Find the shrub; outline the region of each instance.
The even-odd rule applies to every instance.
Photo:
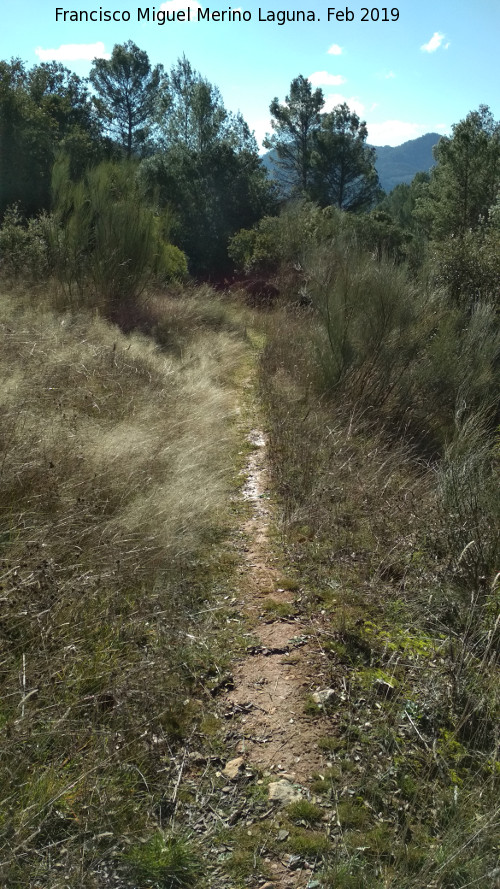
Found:
[[[406,277],[405,270],[386,259],[379,261],[355,248],[342,245],[328,245],[310,252],[305,264],[309,292],[323,324],[323,336],[319,344],[326,386],[330,389],[341,384],[349,386],[355,398],[368,401],[373,405],[380,405],[389,397],[415,351],[415,317],[418,310],[418,293]]]
[[[312,332],[317,354],[317,384],[321,391],[331,394],[341,392],[350,402],[407,433],[427,450],[440,451],[453,432],[456,413],[465,410],[467,415],[482,411],[490,424],[495,421],[499,375],[500,337],[494,307],[481,301],[470,311],[454,305],[442,291],[410,278],[406,268],[385,257],[380,259],[358,248],[355,243],[340,239],[309,250],[303,261],[308,291],[320,323]]]
[[[0,268],[7,277],[15,279],[21,277],[37,281],[47,277],[51,266],[49,244],[49,232],[54,220],[45,214],[26,222],[21,216],[17,205],[13,205],[6,210],[0,232]]]
[[[345,215],[330,207],[322,209],[311,203],[298,201],[286,206],[278,217],[264,217],[252,230],[241,230],[231,240],[228,253],[240,271],[264,273],[283,271],[288,267],[301,264],[305,252],[309,246],[330,240],[341,227]]]
[[[477,231],[469,231],[460,237],[450,238],[436,246],[437,277],[447,288],[454,302],[469,309],[480,300],[498,301],[498,295],[500,291],[500,227],[492,225],[480,227]]]
[[[54,170],[54,192],[56,212],[63,228],[59,254],[59,274],[69,293],[75,283],[80,297],[89,286],[95,299],[112,312],[134,303],[151,281],[185,276],[187,268],[186,259],[183,253],[163,240],[161,220],[141,199],[135,176],[135,168],[132,164],[106,162],[89,171],[81,182],[74,183],[69,180],[67,161],[59,161]]]
[[[159,280],[163,281],[182,280],[186,278],[188,273],[187,260],[186,255],[179,248],[172,244],[165,244],[159,256],[159,260],[157,268],[157,275]]]

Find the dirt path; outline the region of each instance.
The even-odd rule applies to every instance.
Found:
[[[314,773],[325,767],[327,758],[318,747],[318,737],[326,731],[320,708],[312,715],[304,710],[309,694],[324,688],[325,678],[322,668],[323,654],[318,644],[311,621],[296,612],[297,593],[287,587],[286,572],[278,565],[270,544],[269,534],[272,517],[272,503],[269,497],[269,479],[266,464],[266,440],[261,430],[253,430],[249,438],[255,448],[248,460],[243,496],[251,507],[251,515],[243,527],[245,545],[240,570],[240,602],[251,623],[257,641],[233,672],[234,688],[225,695],[224,705],[227,713],[234,712],[233,728],[240,737],[234,753],[274,782],[285,781],[304,797],[312,798],[308,786]],[[273,887],[305,887],[312,876],[306,869],[291,870],[285,855],[283,861],[273,862]]]

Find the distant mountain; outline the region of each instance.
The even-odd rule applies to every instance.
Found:
[[[388,146],[374,146],[376,151],[376,167],[382,188],[387,192],[391,191],[395,186],[401,183],[410,183],[417,172],[428,172],[435,163],[432,152],[433,148],[441,138],[441,134],[429,133],[418,138],[406,142],[396,147]],[[274,176],[279,182],[280,172],[276,165],[276,150],[272,150],[262,157],[262,161],[271,176]]]
[[[417,172],[428,172],[435,163],[432,151],[433,147],[439,142],[441,135],[436,133],[428,133],[418,138],[406,142],[396,147],[388,146],[374,146],[376,151],[376,167],[382,188],[388,193],[396,186],[401,183],[410,183]]]

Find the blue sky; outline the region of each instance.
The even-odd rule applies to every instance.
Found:
[[[251,13],[251,21],[197,21],[197,10],[207,8],[195,0],[169,0],[151,5],[102,0],[101,5],[90,0],[68,0],[61,10],[129,12],[130,21],[108,22],[56,21],[57,2],[47,0],[1,0],[0,58],[20,57],[29,65],[55,58],[84,77],[89,72],[93,56],[109,54],[114,44],[132,40],[148,53],[152,63],[161,62],[167,69],[184,53],[195,68],[220,88],[227,109],[241,112],[260,141],[270,129],[269,104],[276,95],[282,102],[294,77],[301,73],[324,90],[327,110],[344,100],[367,121],[370,144],[396,145],[430,131],[444,133],[482,103],[489,105],[496,119],[500,119],[500,0],[401,0],[396,6],[363,6],[364,0],[334,7],[316,0],[294,5],[287,2],[261,3],[261,16],[266,20],[268,12],[301,10],[314,12],[316,21],[279,23],[259,20],[259,4],[253,0],[236,0],[234,7],[215,1],[209,10],[239,9]],[[192,21],[172,21],[160,26],[154,22],[138,21],[138,9],[180,11],[190,6]],[[345,13],[346,7],[355,15],[352,21],[328,19],[328,8]],[[380,10],[379,21],[361,21],[365,8]],[[385,8],[390,21],[383,21]]]

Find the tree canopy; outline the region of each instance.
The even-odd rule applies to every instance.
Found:
[[[432,235],[441,238],[451,235],[460,236],[476,228],[481,221],[486,221],[499,193],[500,185],[500,123],[495,121],[488,106],[483,105],[476,111],[470,112],[464,120],[453,126],[451,138],[443,137],[435,148],[436,165],[433,169],[428,190],[425,197],[420,203],[420,212],[427,217]]]
[[[144,160],[139,171],[140,181],[149,200],[156,200],[160,207],[170,206],[176,217],[176,235],[179,245],[189,255],[192,272],[221,274],[228,264],[227,247],[229,239],[239,228],[253,224],[264,213],[271,209],[270,186],[258,154],[257,144],[241,114],[233,114],[226,109],[219,90],[191,66],[190,62],[183,55],[164,77],[158,105],[158,149],[153,156]]]
[[[335,108],[332,112],[321,116],[321,123],[316,135],[311,161],[313,186],[313,193],[321,205],[330,205],[349,211],[357,211],[371,208],[380,192],[379,180],[375,167],[375,149],[365,145],[368,133],[365,121],[361,121],[356,112],[351,112],[347,104],[343,103]]]
[[[147,53],[139,48],[135,43],[129,41],[122,45],[115,45],[110,59],[95,59],[90,74],[90,80],[97,94],[95,102],[101,120],[112,136],[118,141],[127,157],[143,152],[152,130],[163,72],[163,68],[160,64],[152,68]]]
[[[324,106],[324,98],[321,89],[314,90],[308,79],[300,75],[292,81],[284,105],[275,97],[270,106],[274,135],[266,137],[265,146],[275,151],[283,189],[289,195],[316,200],[323,206],[332,205],[345,210],[358,211],[372,208],[381,189],[375,167],[375,150],[366,145],[367,133],[366,123],[344,103],[336,107],[329,113],[321,113]]]
[[[301,74],[291,82],[290,89],[284,104],[280,104],[278,98],[274,98],[270,106],[270,112],[273,118],[272,123],[274,134],[267,137],[264,143],[265,147],[276,150],[279,166],[283,172],[286,183],[293,191],[301,193],[303,197],[308,195],[312,177],[312,159],[315,142],[315,136],[320,124],[320,113],[324,103],[323,91],[318,88],[313,91],[310,81]]]
[[[33,214],[50,206],[50,184],[52,167],[57,153],[62,150],[68,155],[72,175],[80,175],[88,164],[97,162],[105,152],[105,145],[85,81],[58,63],[43,63],[27,71],[21,60],[0,61],[0,213],[12,202],[18,202],[24,213]]]

